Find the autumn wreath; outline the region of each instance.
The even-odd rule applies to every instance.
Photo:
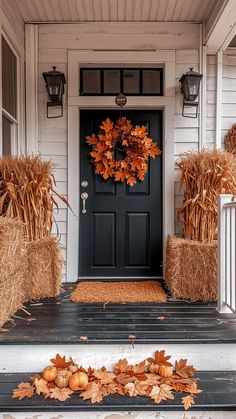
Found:
[[[155,158],[162,153],[157,145],[149,136],[146,127],[136,125],[134,128],[130,121],[125,117],[121,117],[114,123],[108,118],[102,122],[98,135],[93,134],[86,137],[86,141],[93,149],[90,153],[92,160],[91,161],[95,168],[95,173],[100,175],[105,179],[112,178],[116,181],[127,182],[128,185],[133,186],[138,180],[143,182],[148,169],[148,161],[149,157]],[[115,160],[115,149],[124,154],[124,158],[119,160]]]

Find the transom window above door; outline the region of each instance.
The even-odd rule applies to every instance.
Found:
[[[122,93],[128,96],[163,96],[163,68],[141,68],[143,69],[135,68],[80,68],[80,95],[89,96],[113,96]]]

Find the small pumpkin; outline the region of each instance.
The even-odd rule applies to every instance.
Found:
[[[69,382],[69,386],[71,390],[76,391],[82,390],[86,388],[89,382],[87,374],[85,372],[79,371],[80,372],[76,372],[70,377]]]
[[[72,375],[72,373],[66,369],[62,369],[57,373],[57,377],[55,381],[55,383],[59,388],[63,388],[68,386],[68,384],[69,380]]]
[[[150,364],[149,367],[149,372],[153,374],[158,374],[159,370],[159,365],[157,364]]]
[[[173,371],[172,367],[163,365],[160,365],[159,368],[158,373],[161,377],[166,378],[168,378],[172,376],[173,375]]]
[[[57,368],[54,366],[49,366],[45,368],[44,368],[43,372],[43,376],[44,380],[48,381],[46,382],[51,382],[55,380],[57,376]]]

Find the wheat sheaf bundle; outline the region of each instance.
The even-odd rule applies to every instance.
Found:
[[[211,242],[215,239],[217,224],[217,198],[218,194],[236,194],[235,163],[235,157],[230,153],[214,149],[212,150],[203,150],[199,152],[193,152],[185,153],[177,163],[177,165],[181,170],[181,186],[185,185],[184,199],[182,208],[178,211],[178,219],[182,213],[184,227],[184,238],[190,240],[207,241]]]
[[[226,135],[224,140],[225,142],[225,148],[227,152],[232,152],[230,153],[236,154],[236,122],[228,131]]]
[[[53,171],[55,165],[50,161],[43,161],[40,156],[22,156],[18,157],[8,156],[0,158],[0,216],[4,216],[24,222],[24,233],[27,240],[32,241],[40,239],[49,236],[52,228],[53,212],[53,204],[57,205],[53,197]],[[65,202],[65,198],[56,192],[57,195]]]

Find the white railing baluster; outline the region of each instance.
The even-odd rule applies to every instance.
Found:
[[[236,201],[234,201],[232,195],[220,195],[218,198],[218,305],[217,310],[222,313],[225,312],[236,312]]]

